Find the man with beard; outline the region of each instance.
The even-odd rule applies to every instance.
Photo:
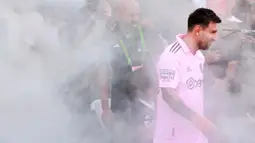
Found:
[[[167,48],[165,50],[161,55],[157,67],[160,91],[157,102],[157,115],[154,143],[182,143],[186,142],[193,143],[206,143],[208,138],[209,141],[218,139],[217,135],[217,130],[211,121],[204,117],[203,112],[204,112],[203,105],[203,72],[205,59],[200,50],[207,50],[211,44],[215,40],[218,29],[216,24],[221,23],[221,20],[211,9],[199,8],[190,14],[188,20],[188,32],[184,35],[176,35],[176,41]],[[202,135],[203,133],[207,138],[207,139]]]
[[[121,1],[113,6],[114,20],[113,25],[108,29],[112,30],[106,36],[111,38],[106,40],[106,42],[113,41],[109,50],[103,54],[110,53],[108,63],[105,63],[110,67],[103,67],[99,70],[100,74],[99,79],[101,82],[102,92],[101,97],[103,113],[102,117],[106,125],[109,121],[114,121],[114,142],[121,142],[139,140],[136,133],[137,131],[137,126],[144,126],[145,116],[139,117],[135,115],[141,115],[132,111],[137,111],[141,109],[133,109],[141,106],[136,104],[136,103],[140,104],[140,98],[144,100],[152,100],[149,98],[142,98],[146,96],[156,95],[155,83],[152,75],[155,75],[155,62],[157,58],[157,53],[159,53],[160,49],[159,47],[164,47],[159,36],[156,33],[140,24],[140,13],[138,4],[134,1]],[[122,136],[119,139],[120,134],[125,134],[127,135],[124,140]],[[111,75],[110,83],[107,83],[108,77]],[[109,109],[109,99],[111,96],[111,105]],[[115,130],[117,125],[120,130]],[[108,73],[104,69],[110,69]],[[126,137],[131,134],[134,137]],[[144,95],[139,96],[138,92]],[[131,128],[131,132],[128,132],[129,128]],[[151,119],[151,115],[147,114],[150,117]],[[139,99],[136,99],[138,95]]]

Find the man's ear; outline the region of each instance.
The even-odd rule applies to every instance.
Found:
[[[193,29],[193,30],[198,37],[200,30],[201,32],[201,26],[197,25],[195,25]]]

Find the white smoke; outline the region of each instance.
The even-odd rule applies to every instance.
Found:
[[[4,1],[1,2],[0,23],[1,36],[0,51],[1,55],[0,60],[0,88],[0,109],[1,113],[0,118],[0,142],[5,143],[55,143],[59,142],[64,143],[70,143],[76,141],[75,132],[72,121],[72,116],[70,112],[62,101],[62,98],[58,91],[60,84],[65,76],[68,72],[68,64],[63,62],[67,61],[65,52],[59,48],[57,34],[57,30],[47,25],[41,15],[34,11],[29,11],[35,7],[37,1],[15,1],[15,3],[11,3]]]
[[[104,49],[100,49],[98,42],[101,37],[104,30],[105,20],[98,20],[92,34],[87,38],[86,42],[82,42],[77,49],[71,49],[62,45],[58,39],[58,27],[47,24],[43,16],[36,12],[34,8],[43,2],[48,1],[24,0],[14,0],[10,1],[0,0],[0,114],[0,143],[67,143],[78,142],[85,138],[86,132],[82,132],[83,128],[90,127],[88,121],[90,117],[87,115],[76,115],[67,108],[69,108],[63,101],[63,95],[59,92],[60,86],[74,76],[88,69],[95,61],[104,60],[103,57],[97,57],[97,53]],[[172,1],[164,0],[160,2],[156,1],[150,1],[146,4],[140,0],[143,5],[143,10],[147,10],[145,15],[154,22],[156,27],[170,29],[170,41],[173,39],[175,34],[186,32],[186,21],[188,14],[195,8],[189,0],[178,0]],[[245,131],[236,132],[230,127],[237,124],[243,127],[248,125],[240,120],[230,125],[225,123],[232,119],[227,118],[222,126],[230,135],[240,135],[240,132],[250,134]],[[83,3],[83,0],[57,0],[53,2],[57,2]],[[247,94],[251,94],[252,90],[246,90]],[[88,138],[85,142],[91,142]],[[242,105],[248,102],[244,101]]]

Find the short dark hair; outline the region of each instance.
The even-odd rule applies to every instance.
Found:
[[[199,8],[197,9],[189,15],[188,20],[188,31],[192,31],[195,25],[200,25],[206,27],[208,26],[210,22],[219,23],[221,23],[221,19],[216,14],[213,10],[205,8]]]

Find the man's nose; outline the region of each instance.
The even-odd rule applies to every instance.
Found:
[[[213,42],[218,40],[219,38],[216,34],[212,39]]]

